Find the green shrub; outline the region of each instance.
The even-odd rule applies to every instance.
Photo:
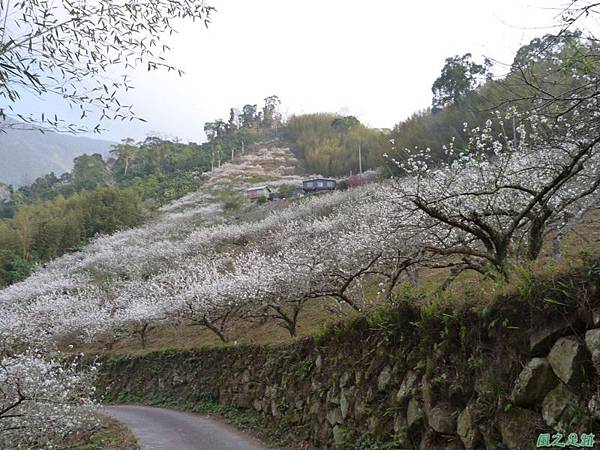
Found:
[[[0,288],[22,280],[27,277],[30,273],[32,266],[29,262],[26,261],[14,252],[9,250],[0,249]]]

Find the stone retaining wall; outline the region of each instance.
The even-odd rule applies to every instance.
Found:
[[[183,351],[159,351],[140,356],[105,359],[99,385],[109,400],[137,399],[146,402],[158,399],[212,400],[268,415],[297,429],[317,448],[362,448],[360,442],[396,443],[398,448],[425,449],[534,449],[540,433],[563,433],[565,443],[569,433],[596,433],[600,442],[600,398],[598,387],[600,364],[600,315],[594,313],[599,302],[596,288],[581,284],[573,293],[577,298],[565,308],[548,308],[542,300],[552,293],[541,292],[539,303],[517,298],[502,299],[487,313],[465,311],[441,310],[425,319],[417,308],[402,306],[378,318],[364,318],[332,328],[320,339],[306,338],[284,347],[241,346]]]

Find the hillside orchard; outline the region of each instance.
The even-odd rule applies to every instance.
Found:
[[[391,181],[296,201],[257,220],[218,223],[219,205],[207,203],[179,212],[167,212],[161,221],[110,235],[100,236],[81,251],[65,255],[40,268],[29,278],[0,291],[0,339],[4,346],[2,385],[13,386],[11,392],[3,389],[0,411],[19,411],[19,415],[0,414],[1,427],[12,429],[28,404],[43,406],[43,401],[24,390],[41,379],[22,374],[53,373],[54,363],[30,353],[18,355],[15,350],[32,347],[51,352],[57,348],[97,340],[112,343],[126,335],[137,335],[145,345],[147,332],[154,327],[187,323],[206,327],[224,341],[235,338],[234,322],[272,319],[296,336],[298,318],[305,304],[327,298],[337,300],[339,313],[364,309],[391,296],[398,284],[413,279],[410,274],[420,269],[454,268],[450,278],[468,268],[485,275],[507,277],[509,264],[538,258],[545,235],[565,228],[596,203],[600,174],[598,136],[583,131],[579,122],[550,122],[540,115],[513,115],[497,116],[497,124],[518,119],[519,141],[513,142],[495,134],[491,119],[483,129],[472,129],[468,148],[455,149],[451,142],[446,149],[450,162],[430,168],[427,149],[414,152],[400,166],[406,175]],[[68,390],[63,396],[75,395],[81,388],[75,372],[57,372],[57,386]],[[70,415],[71,403],[65,400],[63,406]]]
[[[551,150],[537,149],[539,135],[532,133],[527,139],[523,128],[519,147],[493,140],[488,127],[472,138],[474,147],[489,146],[494,156],[482,158],[481,153],[461,153],[460,158],[445,166],[426,171],[427,151],[402,164],[408,175],[389,184],[377,185],[308,200],[254,222],[209,226],[195,230],[194,219],[211,212],[210,207],[169,215],[160,223],[97,238],[86,250],[59,258],[27,279],[0,292],[0,299],[5,310],[2,319],[12,319],[2,328],[3,340],[16,346],[78,339],[89,340],[106,333],[144,333],[148,326],[188,321],[208,327],[226,341],[228,325],[233,319],[275,318],[294,336],[298,314],[306,301],[331,296],[339,301],[341,309],[363,309],[369,301],[364,289],[369,283],[383,286],[380,292],[391,293],[410,268],[452,266],[484,272],[495,269],[501,274],[508,259],[537,258],[544,233],[568,225],[568,218],[592,206],[598,178],[598,157],[594,140]],[[530,116],[529,127],[540,126]]]
[[[87,246],[37,267],[31,276],[0,291],[0,444],[44,445],[90,423],[93,369],[78,370],[76,358],[63,358],[59,350],[89,342],[104,343],[107,349],[124,337],[137,336],[144,347],[151,329],[192,324],[209,330],[224,342],[239,338],[240,322],[259,323],[270,319],[296,337],[299,319],[308,303],[335,304],[332,315],[367,310],[372,304],[393,301],[405,283],[419,286],[419,273],[440,274],[439,289],[447,289],[460,273],[468,270],[477,276],[509,281],[515,265],[540,259],[544,242],[553,241],[554,256],[560,257],[562,239],[593,208],[598,207],[600,176],[600,138],[596,62],[583,70],[576,64],[568,74],[576,94],[545,98],[541,89],[529,101],[531,108],[503,109],[478,126],[463,125],[461,145],[452,140],[440,148],[391,148],[389,159],[401,175],[380,183],[283,202],[276,206],[256,206],[263,213],[224,219],[222,203],[209,196],[190,197],[163,209],[161,218],[136,228],[96,236]],[[354,150],[343,121],[336,124],[341,149]],[[123,164],[123,176],[136,172],[135,163]]]

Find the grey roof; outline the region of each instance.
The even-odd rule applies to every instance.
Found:
[[[303,181],[303,182],[316,181],[336,181],[336,180],[332,178],[316,177],[317,178],[312,178],[304,180]]]
[[[246,191],[250,191],[266,189],[270,190],[270,189],[267,185],[263,186],[253,187],[246,189]]]

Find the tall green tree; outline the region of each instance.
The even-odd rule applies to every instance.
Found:
[[[521,46],[515,55],[511,68],[514,71],[524,68],[536,62],[553,57],[560,57],[569,47],[573,47],[581,44],[581,31],[577,31],[563,33],[559,35],[553,34],[547,34],[541,37],[537,37],[531,40],[528,44]]]
[[[262,113],[262,126],[265,128],[272,128],[277,125],[280,119],[279,109],[281,102],[278,96],[273,95],[264,99],[264,105]]]
[[[432,86],[433,99],[432,102],[432,108],[434,112],[438,111],[444,107],[454,103],[457,103],[469,93],[473,91],[487,80],[491,79],[491,62],[486,58],[482,65],[474,62],[470,53],[463,54],[465,55],[447,58],[444,66],[439,77],[435,80]]]
[[[123,173],[123,177],[127,177],[127,173],[131,162],[135,157],[138,150],[134,140],[130,138],[124,138],[120,144],[115,145],[111,147],[110,154],[116,158],[118,164],[122,167]]]
[[[228,125],[228,130],[229,132],[233,132],[239,128],[240,126],[240,121],[239,117],[240,115],[239,111],[235,108],[230,108],[230,112],[227,127]]]
[[[242,127],[247,128],[252,128],[256,127],[258,120],[257,109],[257,105],[245,104],[242,109],[241,120]]]
[[[74,158],[74,165],[72,173],[73,184],[77,190],[92,190],[99,186],[111,184],[111,175],[101,155],[97,154],[90,155],[84,154]]]

